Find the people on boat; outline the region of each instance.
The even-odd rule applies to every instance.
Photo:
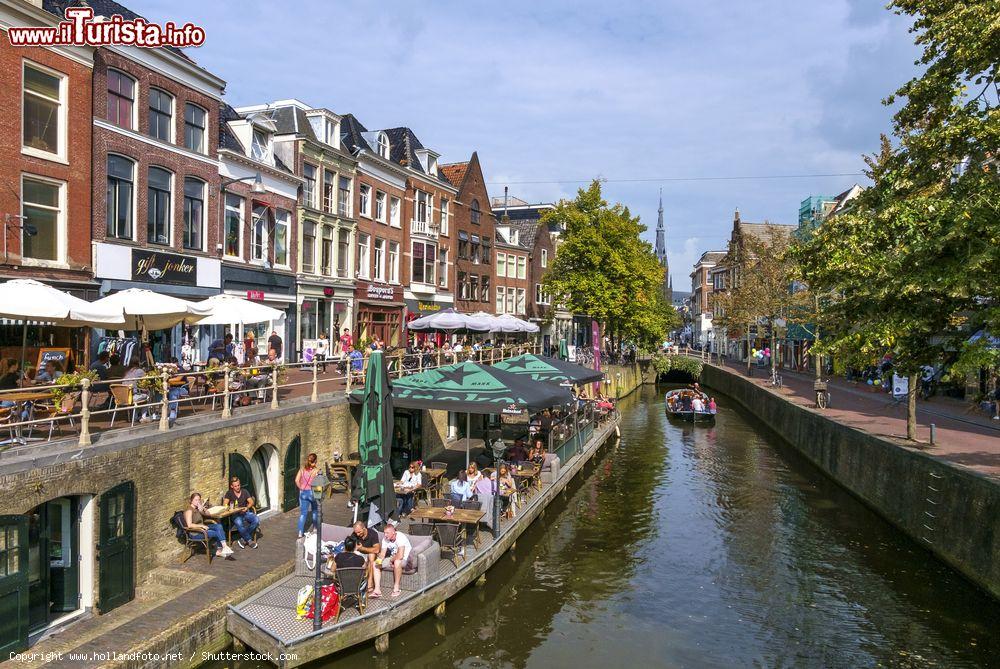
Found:
[[[233,550],[227,545],[225,531],[220,523],[206,521],[210,516],[205,507],[200,493],[194,491],[189,498],[189,506],[184,512],[184,522],[186,530],[203,530],[207,536],[210,550],[213,541],[216,545],[216,557],[221,557],[232,559]],[[201,537],[200,532],[194,536]]]
[[[367,527],[364,522],[358,521],[353,524],[353,532],[350,536],[354,538],[357,543],[357,551],[361,553],[365,558],[367,562],[369,570],[368,577],[369,588],[374,591],[375,587],[373,572],[377,567],[375,562],[380,554],[381,550],[380,538],[377,532]],[[372,596],[378,596],[373,592]]]
[[[717,405],[714,397],[710,397],[707,407],[709,412],[713,414],[717,413]]]
[[[691,401],[691,407],[694,412],[699,413],[704,412],[706,408],[705,404],[700,395],[695,395]]]
[[[373,597],[381,596],[380,584],[382,567],[387,559],[391,565],[393,574],[393,584],[392,597],[397,597],[401,594],[400,587],[403,569],[412,549],[412,545],[405,534],[397,530],[394,524],[390,523],[386,526],[381,544],[379,556],[375,561]]]
[[[318,528],[318,502],[314,497],[312,490],[312,482],[319,470],[317,464],[318,457],[314,452],[307,455],[306,462],[296,475],[295,482],[299,492],[300,515],[298,521],[298,536],[303,537],[307,519],[311,519],[312,524]]]
[[[239,477],[233,476],[230,481],[230,487],[224,497],[224,503],[238,510],[232,515],[232,521],[239,535],[238,544],[241,548],[249,547],[255,550],[258,546],[253,536],[259,525],[259,519],[252,509],[254,505],[254,499],[247,490],[242,488]]]
[[[450,482],[449,497],[453,504],[458,504],[471,498],[472,492],[472,488],[469,484],[466,471],[460,470],[456,478]]]

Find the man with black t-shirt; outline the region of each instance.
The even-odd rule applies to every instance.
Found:
[[[367,528],[363,522],[359,521],[353,524],[354,533],[351,536],[355,539],[358,545],[357,549],[365,558],[369,566],[368,578],[369,582],[369,588],[374,589],[374,582],[372,572],[376,568],[375,561],[378,557],[381,550],[381,546],[378,533],[374,530]]]
[[[273,330],[268,340],[269,351],[272,350],[275,352],[275,358],[280,359],[282,358],[282,338]]]
[[[257,544],[253,537],[259,523],[259,518],[250,508],[254,505],[254,500],[247,490],[242,489],[240,479],[233,475],[230,484],[230,489],[226,492],[224,499],[225,505],[244,510],[236,512],[231,518],[240,537],[237,542],[242,549],[249,545],[253,549],[257,549]]]

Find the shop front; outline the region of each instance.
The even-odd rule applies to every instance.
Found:
[[[332,343],[336,343],[344,327],[352,327],[354,296],[353,288],[348,286],[328,286],[300,283],[298,285],[298,349],[303,360],[309,361],[320,334],[325,332]]]
[[[222,284],[224,293],[261,303],[283,313],[284,317],[272,321],[243,325],[233,324],[226,329],[240,341],[247,341],[252,333],[259,356],[266,356],[268,352],[266,343],[273,332],[277,333],[284,345],[280,357],[286,362],[293,362],[299,359],[294,333],[297,332],[296,284],[294,275],[270,270],[266,271],[245,266],[222,264]]]
[[[402,343],[402,330],[405,306],[402,297],[402,288],[397,286],[364,282],[358,285],[355,293],[356,305],[356,319],[354,329],[356,340],[360,342],[368,342],[377,336],[388,346],[396,347]]]
[[[218,259],[168,252],[151,248],[142,248],[98,242],[95,246],[95,277],[100,283],[99,293],[100,297],[131,288],[139,288],[196,302],[221,292],[221,263]],[[177,325],[172,328],[149,332],[149,341],[153,358],[157,361],[166,361],[173,357],[181,358],[181,347],[187,342],[199,352],[201,361],[207,359],[208,348],[218,326]],[[134,356],[140,354],[136,333],[124,333],[120,331],[98,330],[99,335],[91,341],[91,351],[95,353],[106,350],[119,355],[123,364],[127,365]]]
[[[439,312],[443,309],[454,308],[454,302],[451,296],[437,295],[431,298],[405,297],[404,302],[405,306],[404,323],[408,323],[417,318],[434,314]],[[428,340],[434,342],[436,346],[441,346],[448,338],[444,333],[426,332],[411,332],[406,330],[406,338],[409,343],[419,345]]]

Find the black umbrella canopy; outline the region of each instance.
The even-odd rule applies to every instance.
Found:
[[[603,372],[573,363],[553,358],[543,358],[530,354],[524,354],[497,363],[493,366],[500,370],[528,377],[535,381],[566,382],[573,384],[578,384],[601,381],[604,376]]]
[[[405,408],[433,409],[482,414],[520,414],[568,404],[574,399],[567,389],[554,384],[538,383],[528,377],[467,361],[403,377],[393,382],[392,395],[394,406]],[[358,393],[352,393],[352,401],[360,402],[362,398]]]
[[[395,514],[396,504],[392,475],[389,465],[394,417],[392,388],[381,351],[373,351],[369,360],[365,384],[360,399],[362,406],[359,434],[359,449],[360,463],[355,477],[353,496],[361,502],[377,504],[381,518],[386,519]]]

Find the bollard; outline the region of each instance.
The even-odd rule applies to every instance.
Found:
[[[935,445],[936,441],[936,425],[932,422],[929,427],[930,427],[930,445]]]
[[[169,429],[169,422],[168,418],[169,410],[169,375],[165,370],[161,374],[161,412],[159,424],[159,431],[165,431]]]
[[[223,401],[222,417],[227,418],[232,416],[230,397],[230,363],[224,363],[224,378]]]
[[[314,358],[312,366],[312,383],[311,402],[316,403],[318,400],[318,361]]]
[[[81,403],[82,403],[80,418],[81,422],[81,429],[78,444],[81,446],[88,446],[92,444],[89,428],[90,412],[89,408],[90,398],[90,390],[91,380],[85,377],[82,381]]]
[[[352,366],[352,360],[348,356],[346,366],[346,387],[345,394],[349,396],[351,392]]]
[[[279,408],[278,395],[279,386],[278,385],[278,365],[274,365],[272,368],[272,391],[271,408],[275,409]]]

